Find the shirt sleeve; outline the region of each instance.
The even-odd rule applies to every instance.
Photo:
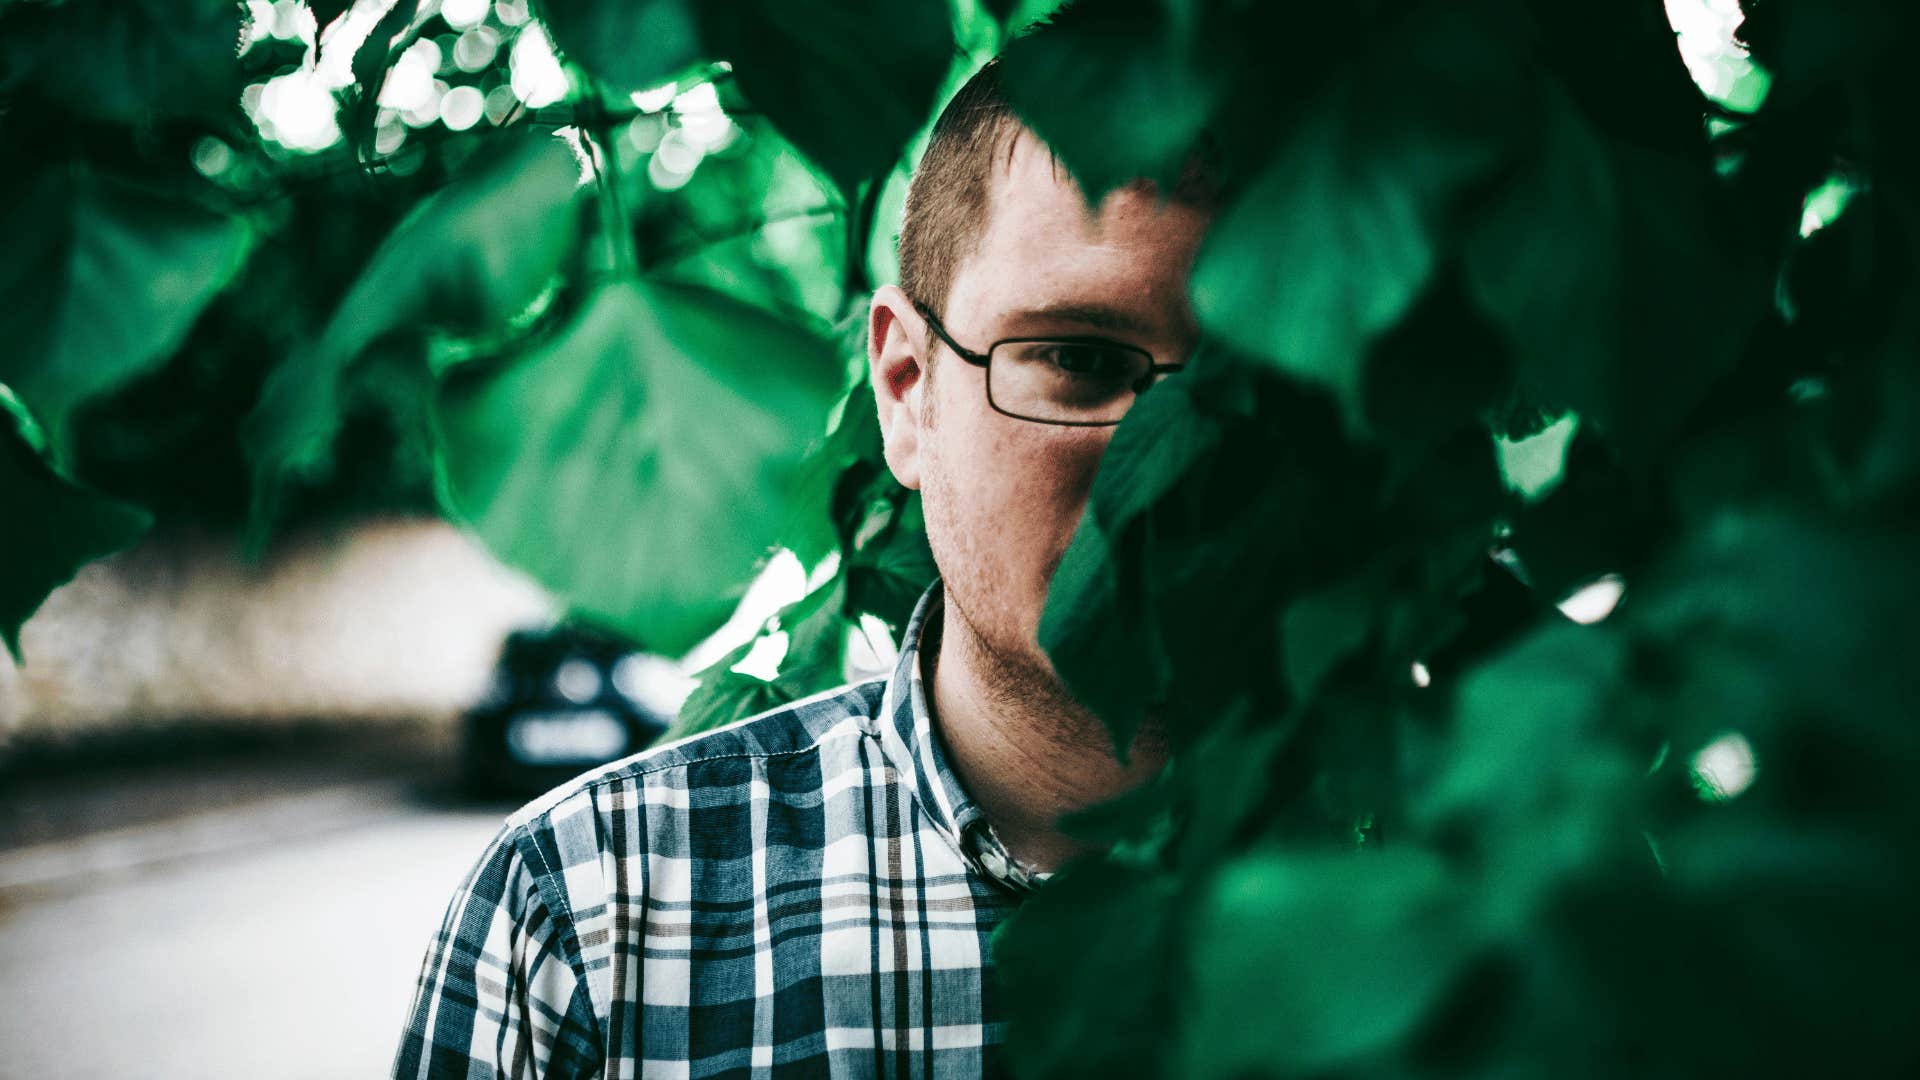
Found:
[[[396,1080],[491,1077],[525,1080],[600,1076],[602,1060],[599,1032],[567,912],[551,910],[523,854],[527,827],[509,825],[496,837],[452,899],[442,925],[427,952],[393,1070]]]

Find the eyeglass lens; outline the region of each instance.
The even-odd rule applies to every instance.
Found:
[[[1005,412],[1034,420],[1079,423],[1116,422],[1126,413],[1153,364],[1150,356],[1140,351],[1106,343],[1079,341],[1012,341],[996,344],[991,354],[988,389],[995,406]]]

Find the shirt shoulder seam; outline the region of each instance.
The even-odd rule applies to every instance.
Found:
[[[572,794],[588,794],[614,783],[653,775],[706,762],[740,759],[772,759],[816,752],[827,735],[836,730],[848,719],[859,719],[859,714],[850,712],[820,729],[806,745],[787,750],[750,751],[744,750],[662,761],[658,763],[636,762],[631,767],[614,771],[589,781]],[[877,682],[885,682],[884,678],[876,678],[848,684],[782,705],[766,712],[701,734],[708,735],[773,719],[800,706],[850,692]],[[530,820],[545,816],[552,808],[548,807]],[[702,737],[697,735],[687,741]]]

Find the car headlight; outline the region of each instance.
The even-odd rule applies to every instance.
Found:
[[[571,658],[560,664],[553,677],[553,689],[559,696],[575,704],[585,704],[592,701],[599,694],[602,684],[601,674],[593,663],[585,659]]]

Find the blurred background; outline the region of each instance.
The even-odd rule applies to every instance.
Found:
[[[644,87],[611,96],[587,85],[528,1],[0,0],[0,276],[11,310],[0,318],[0,402],[9,424],[5,561],[22,583],[0,587],[0,620],[19,629],[0,674],[0,1076],[365,1076],[386,1070],[423,953],[452,891],[510,808],[571,774],[645,747],[673,728],[696,685],[735,714],[888,667],[904,611],[931,573],[909,504],[890,489],[862,420],[857,315],[872,283],[888,280],[906,171],[932,107],[1043,4],[934,3],[917,84],[851,88],[856,113],[827,138],[749,108],[726,62],[690,52],[635,71],[620,56],[618,5],[552,4],[597,65]],[[743,320],[793,361],[792,385],[632,386],[639,365]],[[1671,0],[1667,7],[1695,80],[1732,109],[1752,109],[1766,82],[1732,46],[1734,0]],[[725,297],[640,344],[594,331],[608,280],[639,278]],[[796,674],[781,665],[800,602],[831,586],[837,665]],[[640,416],[668,417],[641,446],[619,436]],[[607,424],[569,411],[580,400],[619,403]],[[786,396],[772,413],[727,411],[771,391]],[[662,454],[695,470],[650,469]]]

